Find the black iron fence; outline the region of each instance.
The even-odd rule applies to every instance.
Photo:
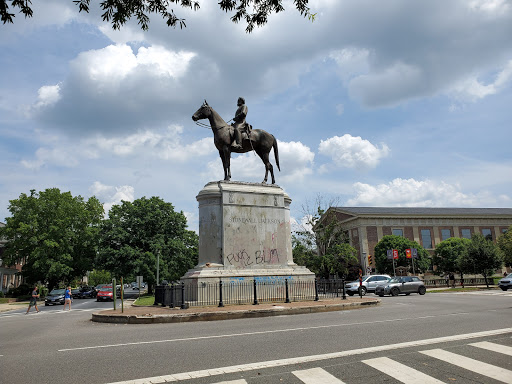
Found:
[[[452,285],[459,286],[476,286],[487,285],[487,283],[490,285],[494,285],[494,281],[492,277],[488,277],[486,282],[485,278],[481,277],[471,277],[469,278],[465,278],[463,279],[457,278],[453,280],[441,279],[438,278],[434,279],[424,279],[424,283],[426,287],[431,288],[436,288],[451,287]]]
[[[236,305],[268,303],[284,303],[304,301],[315,301],[328,298],[346,298],[344,292],[344,280],[307,280],[277,279],[273,281],[260,281],[256,280],[246,281],[221,281],[214,283],[201,282],[197,284],[181,282],[174,284],[156,286],[155,291],[155,300],[154,305],[168,306],[172,308],[178,307],[183,309],[192,306],[213,306]]]

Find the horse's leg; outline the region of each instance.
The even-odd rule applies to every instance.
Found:
[[[224,172],[224,180],[227,180],[226,163],[225,156],[223,150],[219,150],[219,154],[222,161],[223,168]]]
[[[225,181],[229,181],[231,177],[230,168],[230,153],[229,146],[225,145],[222,150],[223,161],[224,169]]]
[[[261,151],[257,151],[257,153],[260,157],[265,166],[265,177],[262,183],[267,183],[268,176],[269,170],[271,175],[272,180],[272,184],[275,184],[275,180],[273,171],[273,167],[269,160],[269,153],[267,152],[263,152],[260,150]]]

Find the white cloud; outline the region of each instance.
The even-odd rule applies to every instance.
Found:
[[[60,87],[58,84],[51,86],[42,86],[38,91],[38,100],[36,104],[36,108],[40,108],[52,105],[59,101],[61,97],[60,92]]]
[[[73,152],[70,148],[38,148],[35,154],[35,160],[27,160],[25,159],[21,160],[21,163],[25,168],[33,170],[37,170],[46,165],[55,165],[59,167],[74,167],[78,164],[78,160]]]
[[[113,205],[118,205],[123,201],[134,202],[134,195],[135,189],[131,186],[125,185],[117,187],[103,184],[99,181],[95,181],[89,188],[90,192],[97,197],[100,201],[104,201],[103,206],[105,211],[105,215],[107,215]]]
[[[477,194],[462,192],[460,186],[446,183],[442,181],[406,179],[397,178],[386,184],[380,184],[375,186],[358,182],[354,184],[355,197],[347,201],[346,206],[394,206],[417,207],[474,207],[489,206],[492,202],[503,201],[503,197],[494,197],[488,192],[483,191]]]
[[[483,84],[476,76],[471,76],[460,81],[453,86],[452,92],[457,98],[474,102],[487,96],[496,94],[508,84],[512,78],[512,60],[510,60],[499,72],[496,76],[494,81],[488,84]]]
[[[341,137],[335,136],[326,140],[321,140],[319,147],[319,153],[331,158],[336,167],[344,168],[367,169],[376,167],[382,158],[387,157],[390,151],[386,144],[382,144],[381,149],[367,140],[357,137],[351,136],[350,134],[346,134]]]

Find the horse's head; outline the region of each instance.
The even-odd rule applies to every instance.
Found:
[[[192,119],[193,121],[197,121],[203,119],[208,118],[209,115],[210,117],[211,112],[211,108],[205,100],[205,101],[201,107],[192,115]]]

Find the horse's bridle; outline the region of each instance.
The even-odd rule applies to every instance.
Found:
[[[228,123],[234,119],[232,119],[227,122],[226,126],[219,127],[214,129],[210,125],[197,121],[195,121],[195,124],[199,126],[204,128],[209,129],[219,130],[229,126],[229,124]],[[208,108],[211,113],[211,107],[207,104],[203,104],[203,105],[201,108],[201,109],[206,108]]]

